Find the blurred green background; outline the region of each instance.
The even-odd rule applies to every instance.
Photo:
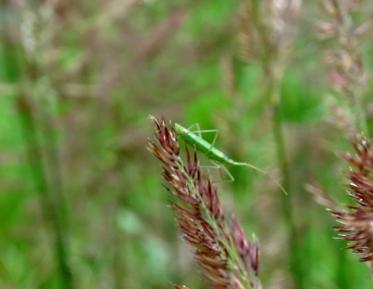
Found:
[[[183,244],[176,227],[173,214],[168,205],[170,197],[161,185],[160,166],[146,149],[147,138],[152,135],[152,126],[147,115],[163,116],[187,126],[197,123],[204,129],[217,129],[219,134],[217,146],[236,159],[250,162],[268,171],[272,177],[279,179],[267,100],[261,95],[267,79],[257,62],[245,60],[240,43],[239,7],[241,1],[212,0],[200,1],[172,0],[105,0],[51,1],[2,1],[0,5],[1,40],[0,49],[0,289],[57,288],[80,289],[109,288],[122,289],[170,288],[171,282],[186,284],[192,289],[207,288],[188,248]],[[305,1],[296,29],[297,33],[281,87],[281,113],[291,174],[289,197],[280,192],[270,177],[244,168],[229,168],[236,181],[218,183],[225,209],[229,212],[236,212],[250,235],[255,232],[261,243],[261,279],[266,289],[353,289],[372,288],[369,269],[358,261],[358,257],[345,250],[346,242],[335,240],[334,221],[305,189],[305,184],[317,182],[338,199],[346,202],[344,172],[349,170],[337,154],[352,150],[343,133],[331,123],[332,113],[328,104],[332,97],[323,60],[324,51],[329,43],[318,40],[314,25],[322,17],[317,1]],[[283,198],[291,198],[296,234],[297,276],[293,276],[288,266],[289,252],[286,245],[288,240],[280,204]],[[368,69],[373,68],[372,47],[363,46]],[[366,93],[366,107],[371,108],[372,82]]]

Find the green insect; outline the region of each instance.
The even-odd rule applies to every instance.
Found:
[[[235,161],[229,157],[222,151],[214,147],[214,142],[210,143],[195,133],[179,124],[175,122],[174,128],[178,136],[182,139],[187,143],[195,147],[196,150],[203,154],[210,159],[215,161],[224,165],[241,166],[245,166],[253,169],[259,172],[264,173],[264,171],[248,163]],[[208,131],[213,133],[213,130]]]
[[[229,157],[222,151],[214,147],[215,139],[212,144],[208,142],[197,134],[177,123],[174,123],[174,128],[177,135],[187,143],[193,146],[198,151],[203,154],[211,160],[215,161],[223,165],[241,166],[248,167],[257,171],[265,175],[269,175],[267,172],[251,164],[244,162],[239,162],[234,160]],[[270,176],[271,181],[274,181],[276,184],[285,195],[287,195],[286,191],[281,184]],[[233,181],[233,177],[227,169],[223,166],[223,168]],[[206,132],[217,132],[214,130],[207,130]]]

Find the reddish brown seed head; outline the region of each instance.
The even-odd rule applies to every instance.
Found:
[[[235,219],[231,222],[226,220],[218,195],[217,189],[212,183],[210,177],[202,172],[196,153],[186,150],[186,162],[181,152],[174,127],[163,119],[152,118],[154,123],[155,131],[154,141],[150,139],[148,149],[163,163],[163,176],[167,184],[167,190],[175,197],[172,206],[177,214],[177,221],[183,237],[193,250],[195,258],[202,269],[204,275],[212,288],[217,289],[238,289],[245,288],[256,289],[261,284],[257,278],[258,268],[258,248],[248,240],[239,222]],[[177,285],[177,289],[184,288]]]
[[[354,156],[349,154],[344,157],[353,168],[347,175],[349,182],[349,189],[348,194],[356,201],[355,205],[349,206],[347,210],[336,207],[331,210],[332,215],[339,221],[340,225],[335,228],[340,234],[340,238],[348,241],[350,249],[361,256],[360,260],[369,264],[373,270],[373,147],[371,141],[362,137],[354,146],[355,150]]]

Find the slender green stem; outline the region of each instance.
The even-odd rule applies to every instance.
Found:
[[[4,57],[10,64],[16,72],[7,71],[5,78],[6,81],[17,81],[21,84],[15,89],[14,93],[16,97],[15,102],[24,138],[27,145],[27,155],[33,180],[35,184],[35,188],[40,195],[39,199],[43,216],[49,226],[49,229],[53,239],[53,253],[55,257],[61,282],[62,289],[73,289],[72,275],[70,267],[68,263],[68,252],[65,237],[65,228],[62,219],[61,213],[59,209],[60,205],[58,201],[55,197],[53,184],[51,185],[47,178],[48,174],[48,167],[44,164],[48,163],[48,156],[47,156],[40,138],[40,130],[39,123],[36,117],[33,104],[30,101],[30,95],[29,91],[33,91],[33,86],[27,86],[28,80],[26,75],[22,75],[20,71],[25,70],[23,58],[21,58],[15,44],[12,39],[9,33],[13,30],[9,26],[9,29],[4,29],[8,32],[4,36],[3,44],[8,57]],[[12,25],[7,22],[6,25]]]
[[[284,189],[288,192],[287,196],[282,194],[281,203],[283,217],[287,225],[288,233],[288,241],[290,262],[290,266],[297,288],[303,288],[302,281],[302,276],[300,260],[298,260],[298,243],[296,231],[296,226],[294,221],[292,199],[291,184],[290,173],[284,138],[283,127],[279,105],[272,108],[272,128],[276,146],[276,153],[278,166],[281,172],[281,183]]]
[[[357,130],[365,135],[369,136],[369,132],[368,119],[366,114],[365,111],[362,99],[362,94],[354,93],[353,99],[354,103],[354,111],[356,127]]]
[[[26,141],[29,147],[28,154],[29,161],[32,166],[31,172],[33,173],[33,178],[36,184],[36,188],[40,195],[41,206],[45,220],[49,222],[54,241],[54,252],[59,271],[62,288],[67,289],[73,289],[72,272],[68,262],[68,256],[66,240],[64,236],[64,226],[62,221],[61,214],[57,200],[51,191],[52,189],[47,180],[47,169],[45,163],[47,161],[47,157],[40,143],[40,140],[38,136],[38,126],[32,111],[31,105],[27,100],[25,96],[19,96],[18,101],[18,110]]]
[[[40,111],[39,113],[42,117],[40,122],[45,125],[47,130],[45,134],[41,133],[39,135],[39,143],[46,146],[41,148],[43,166],[45,169],[45,177],[48,183],[48,193],[51,199],[52,208],[54,212],[55,216],[53,223],[55,230],[55,243],[57,250],[57,257],[63,288],[68,289],[73,289],[73,277],[71,268],[68,262],[69,258],[69,249],[67,237],[68,233],[68,228],[66,220],[67,216],[66,200],[64,199],[63,190],[63,181],[61,176],[58,152],[58,147],[54,129],[47,117],[45,111]]]
[[[271,35],[270,28],[263,22],[258,0],[251,0],[253,20],[258,31],[259,41],[261,42],[260,59],[265,77],[265,96],[272,114],[271,116],[272,132],[275,144],[277,164],[281,174],[281,187],[289,194],[285,195],[281,194],[281,207],[282,213],[288,232],[288,243],[289,265],[296,289],[302,289],[303,287],[301,260],[299,257],[299,248],[293,212],[291,185],[291,178],[286,147],[284,135],[284,130],[280,107],[281,101],[280,89],[282,74],[284,69],[281,55],[276,46],[271,40]]]
[[[303,288],[303,282],[301,260],[299,257],[299,247],[294,218],[293,213],[292,197],[291,178],[290,170],[284,134],[284,129],[280,106],[281,102],[280,89],[280,78],[276,78],[270,71],[272,71],[271,67],[267,67],[268,74],[266,74],[271,76],[267,79],[266,96],[270,106],[272,121],[272,131],[275,144],[277,164],[281,175],[281,185],[288,194],[288,195],[281,194],[281,205],[282,213],[288,232],[288,243],[289,265],[294,281],[296,288],[299,289]]]

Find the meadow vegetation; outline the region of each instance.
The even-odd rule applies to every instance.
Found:
[[[373,232],[373,133],[372,28],[373,2],[366,0],[238,0],[172,1],[150,0],[31,0],[8,0],[0,3],[0,209],[0,289],[143,289],[147,288],[204,289],[367,289],[372,287]],[[260,171],[244,166],[220,164],[220,169],[213,168],[211,150],[204,151],[177,135],[174,123],[218,132],[215,142],[213,133],[203,133],[202,137],[234,160],[255,166]],[[235,181],[228,182],[227,169]]]

